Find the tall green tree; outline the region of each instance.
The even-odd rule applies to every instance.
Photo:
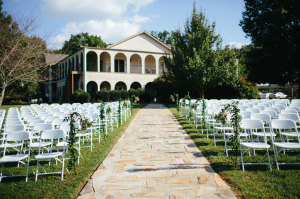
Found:
[[[71,34],[71,36],[69,40],[64,42],[61,52],[66,53],[70,55],[73,54],[78,51],[83,47],[85,46],[94,47],[99,47],[103,48],[107,46],[106,43],[103,42],[100,36],[94,35],[89,35],[89,33],[80,33],[76,35]]]
[[[6,89],[11,85],[17,81],[30,82],[35,82],[39,81],[43,79],[43,75],[47,67],[45,63],[44,55],[46,51],[46,45],[44,41],[40,38],[31,35],[36,27],[34,23],[36,19],[27,19],[23,18],[16,21],[9,15],[5,12],[2,11],[2,1],[0,0],[0,92],[0,107],[4,98]]]
[[[300,5],[298,0],[245,0],[245,9],[240,25],[247,36],[251,38],[253,46],[246,55],[246,64],[249,71],[249,79],[258,83],[277,83],[281,84],[290,83],[298,83],[300,87]]]
[[[172,45],[173,44],[173,40],[172,36],[173,32],[171,32],[173,31],[169,32],[165,30],[161,32],[155,31],[150,31],[150,34],[162,42],[166,44]]]
[[[212,86],[221,86],[224,82],[229,83],[230,82],[235,83],[237,79],[235,74],[236,70],[236,59],[234,51],[233,51],[228,48],[223,49],[221,46],[221,39],[219,35],[215,33],[215,23],[210,24],[206,18],[203,12],[196,10],[195,4],[194,4],[191,18],[186,20],[184,31],[178,30],[172,33],[173,37],[172,56],[165,59],[166,65],[176,87],[179,89],[186,87],[197,91],[199,97],[204,97],[205,90]]]

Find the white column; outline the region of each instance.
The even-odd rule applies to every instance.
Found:
[[[142,66],[142,74],[145,74],[145,57],[143,56],[141,56]]]
[[[87,91],[87,87],[86,82],[87,81],[86,78],[86,57],[87,55],[86,50],[84,47],[83,54],[83,78],[84,76],[83,81],[83,90],[86,91]]]
[[[115,58],[115,54],[113,54],[111,55],[110,53],[111,59],[111,71],[113,74],[114,70],[114,64]]]
[[[155,60],[156,64],[156,68],[155,68],[157,76],[159,73],[159,57],[155,59],[156,61]]]
[[[100,72],[100,55],[97,53],[99,52],[96,53],[97,57],[97,72]]]
[[[128,58],[127,56],[127,73],[130,73],[130,60],[131,54]]]

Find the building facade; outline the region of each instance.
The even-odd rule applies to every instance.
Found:
[[[146,90],[157,77],[167,70],[164,63],[164,55],[170,55],[171,49],[167,46],[146,32],[144,31],[111,45],[106,48],[84,47],[76,53],[57,61],[54,66],[50,67],[49,74],[50,78],[46,85],[46,93],[49,97],[49,102],[58,101],[62,99],[69,102],[73,92],[79,89],[85,90],[86,91],[93,95],[97,91],[102,89],[111,90],[128,90],[131,88],[141,88]]]

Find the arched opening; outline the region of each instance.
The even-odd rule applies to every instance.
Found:
[[[87,71],[96,71],[97,73],[97,54],[95,52],[91,51],[87,53]]]
[[[80,71],[83,71],[83,53],[81,53],[80,58]]]
[[[137,82],[133,82],[130,87],[130,88],[135,89],[142,88],[141,84]]]
[[[147,57],[146,55],[145,62],[145,73],[148,74],[155,74],[156,72],[156,64],[155,59],[152,55],[148,55]]]
[[[100,72],[110,72],[111,70],[111,61],[110,54],[106,52],[102,52],[104,53],[101,53],[100,58]]]
[[[95,95],[98,89],[97,83],[93,81],[89,81],[91,82],[88,82],[87,87],[87,91],[90,95],[91,99],[92,102],[95,98]]]
[[[142,61],[140,56],[136,54],[135,54],[131,56],[130,59],[130,73],[142,73]]]
[[[150,82],[146,84],[145,87],[145,93],[151,97],[152,100],[157,94],[157,92],[152,82]]]
[[[162,56],[161,58],[160,56],[159,63],[159,74],[167,73],[168,71],[165,64],[164,60],[164,56]]]
[[[115,85],[115,90],[127,90],[127,87],[125,83],[121,81],[119,82]]]
[[[115,57],[114,62],[115,66],[114,67],[114,71],[117,72],[124,72],[122,73],[126,72],[126,60],[127,60],[125,55],[122,53],[118,53]]]
[[[111,90],[111,86],[109,82],[105,81],[103,82],[102,82],[100,86],[100,90],[109,90],[107,91]]]

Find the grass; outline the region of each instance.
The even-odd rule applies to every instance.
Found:
[[[12,107],[16,107],[19,108],[23,106],[27,106],[25,105],[2,105],[1,107],[0,105],[0,109],[5,109],[6,111],[7,114],[8,109]]]
[[[76,198],[78,194],[85,184],[91,175],[103,161],[118,140],[126,129],[135,115],[144,105],[135,105],[132,111],[131,117],[120,127],[112,132],[110,132],[106,138],[102,138],[100,145],[96,139],[94,142],[94,147],[91,153],[89,148],[85,148],[82,152],[84,158],[80,160],[80,164],[76,165],[76,169],[77,175],[71,170],[70,173],[66,173],[64,177],[64,181],[60,181],[60,175],[54,175],[42,176],[38,177],[38,180],[35,184],[34,177],[33,173],[30,174],[27,184],[24,178],[10,178],[2,179],[2,182],[0,184],[0,195],[1,199],[8,198]],[[36,162],[33,160],[30,167],[34,170],[36,167]],[[16,170],[21,170],[24,172],[25,167],[19,168],[12,168]],[[54,165],[55,168],[55,164],[50,164]]]
[[[235,166],[232,153],[227,157],[224,152],[224,142],[218,142],[216,147],[213,144],[213,137],[206,138],[206,134],[202,134],[200,130],[195,128],[195,126],[184,117],[180,117],[176,108],[172,106],[169,106],[170,109],[185,130],[193,140],[197,146],[208,160],[213,168],[230,185],[238,198],[296,198],[300,198],[300,165],[288,166],[281,166],[279,171],[277,170],[274,161],[272,167],[273,171],[270,171],[268,166],[259,166],[257,165],[245,166],[246,171],[242,173],[241,164]],[[290,162],[296,159],[296,154],[291,154],[287,157],[279,157],[284,158]],[[251,156],[251,161],[257,161],[263,155],[255,155],[257,157]],[[274,158],[272,151],[270,154],[272,159]],[[245,161],[249,161],[249,157],[247,156]]]

